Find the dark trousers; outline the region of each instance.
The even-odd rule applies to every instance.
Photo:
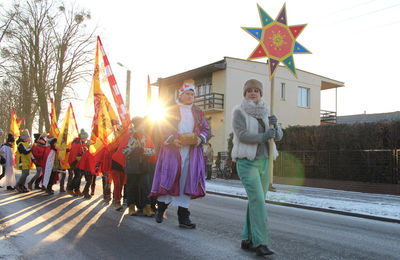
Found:
[[[212,171],[212,165],[211,164],[207,164],[206,167],[206,171],[207,177],[205,178],[210,179],[211,179]]]
[[[40,188],[40,184],[42,180],[43,176],[43,171],[41,175],[42,176],[40,176],[34,181],[35,187],[35,189]]]
[[[65,183],[66,173],[67,172],[63,171],[61,172],[60,173],[60,192],[65,191],[64,186],[65,188]]]
[[[46,188],[47,191],[52,191],[52,187],[54,183],[55,176],[57,173],[57,171],[52,171],[50,177],[49,182]]]
[[[67,187],[68,190],[72,190],[76,192],[78,192],[80,190],[80,186],[82,177],[82,171],[80,169],[73,167],[72,169],[74,173],[74,176],[71,182],[71,183],[70,187]]]
[[[103,173],[102,179],[103,193],[103,198],[109,200],[111,199],[111,186],[109,180],[109,175],[107,173]]]
[[[96,176],[92,174],[89,172],[81,171],[85,178],[86,183],[84,188],[83,191],[84,194],[89,194],[89,189],[90,187],[92,191],[94,191],[93,182],[94,181]]]
[[[127,174],[127,183],[126,187],[127,193],[127,204],[128,206],[133,204],[137,206],[139,209],[143,209],[146,204],[150,204],[150,201],[148,197],[148,193],[149,175],[147,174]]]
[[[72,187],[72,183],[74,175],[74,171],[73,169],[69,169],[68,172],[67,185],[67,189],[68,191],[69,187]]]

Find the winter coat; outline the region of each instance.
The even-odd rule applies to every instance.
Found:
[[[244,117],[245,121],[246,129],[243,129],[248,133],[254,135],[259,135],[259,123],[256,118],[252,117],[241,108],[241,106],[236,106],[233,110],[232,116],[233,120],[232,119],[234,133],[233,142],[233,147],[231,155],[233,161],[245,158],[249,160],[253,160],[256,158],[257,150],[259,143],[249,143],[243,142],[239,140],[238,133],[240,130],[235,127],[235,120],[239,120],[234,117],[235,113],[240,113]],[[280,141],[283,135],[282,131],[278,125],[276,128],[276,136],[275,140]],[[262,120],[267,127],[269,124],[268,114]],[[279,155],[276,149],[275,142],[274,144],[274,160]],[[264,142],[268,142],[265,139]]]
[[[83,144],[79,138],[75,138],[73,142],[72,141],[71,149],[69,153],[68,162],[71,167],[76,167],[76,165],[81,158],[83,154],[87,149],[85,145]]]
[[[150,136],[146,134],[145,135],[139,134],[134,136],[131,134],[130,138],[126,147],[122,151],[125,156],[125,168],[124,170],[126,174],[146,174],[150,173],[149,157],[155,155],[155,149],[154,145]]]
[[[32,156],[31,152],[32,148],[29,142],[24,142],[24,141],[20,139],[18,139],[17,144],[17,156],[16,162],[17,160],[16,166],[17,164],[17,169],[22,170],[28,170],[31,168]]]
[[[88,150],[86,150],[83,154],[81,158],[76,165],[76,168],[80,169],[86,172],[91,172],[89,173],[95,174],[95,159],[93,155],[92,156]]]
[[[43,174],[43,186],[47,187],[49,181],[52,173],[60,169],[61,167],[58,157],[57,152],[54,148],[52,149],[50,145],[46,146],[46,147],[44,159]],[[57,176],[56,174],[54,181],[54,183],[58,180]]]
[[[47,145],[43,145],[43,144],[36,143],[33,147],[32,150],[32,155],[34,156],[35,160],[35,164],[40,167],[44,167],[45,163],[45,154]]]
[[[5,143],[6,144],[2,145],[1,150],[5,159],[5,165],[4,163],[5,170],[4,175],[5,173],[5,177],[0,180],[0,185],[3,186],[12,186],[12,187],[16,185],[16,182],[14,170],[14,158],[13,154],[12,145]]]
[[[181,171],[181,158],[179,149],[170,142],[166,142],[172,138],[178,138],[178,126],[180,119],[180,113],[179,106],[175,106],[169,111],[170,119],[165,128],[165,132],[163,136],[163,143],[160,149],[156,165],[152,187],[151,196],[170,195],[175,196],[179,196],[179,182]],[[184,193],[193,199],[199,197],[205,196],[206,191],[205,186],[205,166],[203,154],[203,149],[201,145],[196,146],[191,145],[189,153],[189,169],[185,184]],[[202,139],[203,144],[207,142],[207,139],[210,135],[210,130],[202,111],[197,106],[193,105],[192,108],[192,113],[194,120],[194,128],[193,132]]]

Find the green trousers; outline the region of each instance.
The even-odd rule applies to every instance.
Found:
[[[237,160],[237,171],[245,189],[248,197],[248,203],[243,234],[243,240],[251,240],[254,247],[261,245],[269,245],[269,238],[267,222],[267,214],[265,200],[269,182],[269,158],[264,159],[259,159],[252,161],[245,159],[241,159]]]

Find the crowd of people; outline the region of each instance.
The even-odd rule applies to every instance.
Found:
[[[0,148],[0,157],[3,168],[0,177],[0,185],[5,186],[7,190],[23,193],[39,188],[49,195],[54,194],[53,187],[58,181],[61,193],[65,192],[74,197],[82,197],[90,200],[95,191],[96,177],[102,177],[103,199],[111,202],[115,210],[122,210],[124,200],[130,215],[154,216],[157,223],[163,223],[164,214],[169,205],[175,205],[177,209],[179,227],[190,229],[196,228],[196,224],[191,221],[189,208],[191,199],[201,198],[206,195],[206,180],[211,178],[213,159],[213,150],[208,141],[211,136],[210,130],[202,110],[194,105],[195,87],[191,84],[184,84],[179,89],[176,104],[169,108],[167,122],[156,136],[149,130],[146,118],[136,117],[132,119],[130,128],[116,131],[116,140],[94,156],[89,151],[88,134],[82,129],[79,136],[72,143],[69,152],[67,168],[58,158],[56,138],[51,138],[45,134],[35,134],[33,144],[28,130],[23,130],[16,141],[12,134],[8,134],[6,141]],[[266,208],[264,203],[268,185],[268,142],[272,137],[279,141],[282,137],[282,131],[279,127],[276,116],[270,116],[265,103],[261,100],[262,92],[262,83],[256,80],[248,80],[244,86],[242,103],[233,110],[234,145],[231,158],[236,162],[238,174],[243,183],[249,198],[241,248],[254,251],[259,255],[274,254],[268,247],[269,243]],[[14,167],[21,171],[20,177],[16,181]],[[35,174],[27,181],[33,165],[36,169]],[[84,176],[86,183],[81,191],[81,181]],[[16,145],[15,159],[13,149]],[[157,143],[152,142],[157,138]]]

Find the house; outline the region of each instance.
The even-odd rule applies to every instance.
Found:
[[[159,86],[159,97],[166,104],[175,102],[178,88],[184,83],[193,83],[196,88],[195,104],[203,109],[212,131],[213,137],[210,142],[213,146],[215,152],[227,151],[227,140],[232,130],[232,109],[241,102],[243,95],[242,89],[245,82],[249,79],[257,79],[264,84],[263,98],[268,105],[270,101],[270,81],[268,75],[268,67],[266,63],[250,61],[228,57],[224,59],[201,67],[165,78],[160,78],[153,85]],[[343,87],[345,83],[297,69],[297,79],[284,67],[279,67],[274,78],[274,113],[278,118],[282,128],[292,125],[321,125],[320,109],[321,91],[328,89]],[[335,121],[336,112],[330,112],[322,121]]]

